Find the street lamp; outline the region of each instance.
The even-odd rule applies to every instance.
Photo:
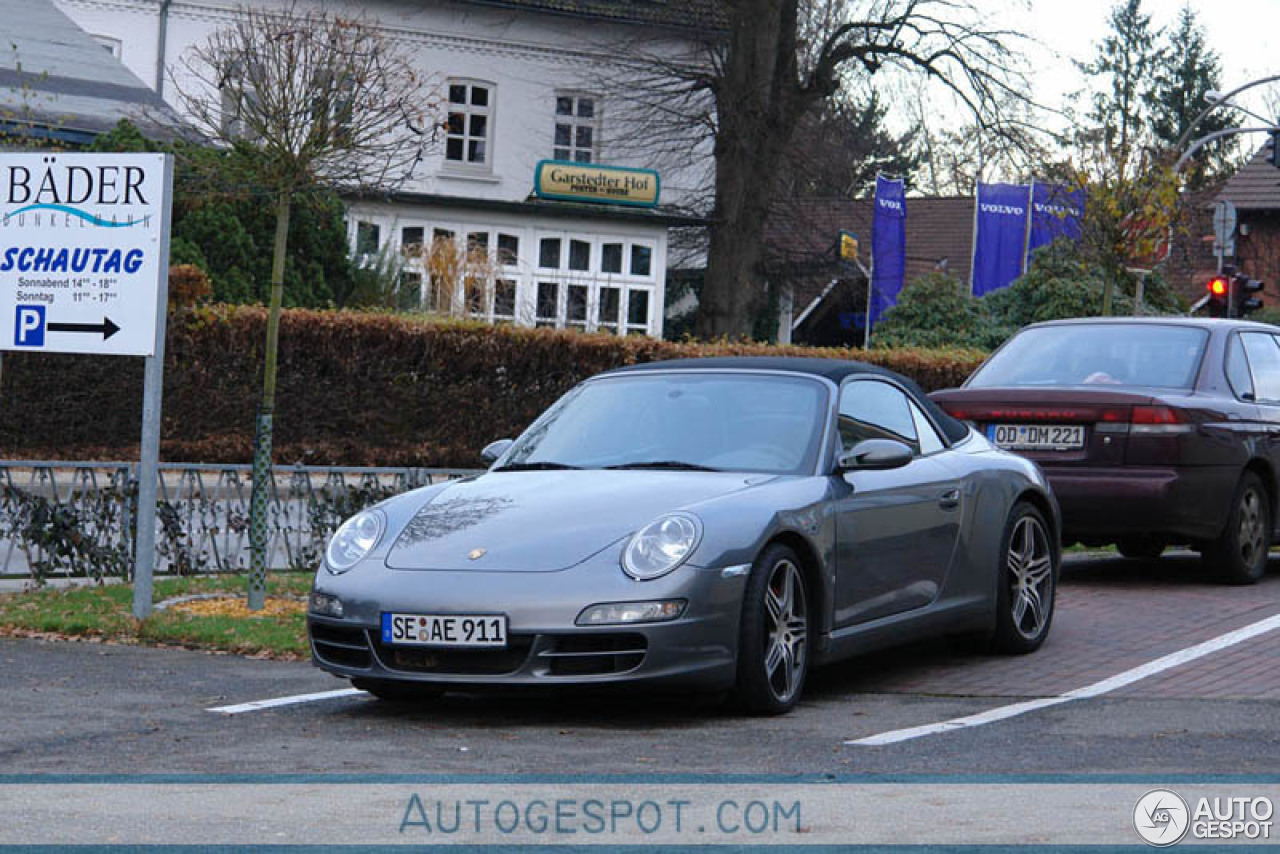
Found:
[[[1266,125],[1268,126],[1236,128],[1217,131],[1206,135],[1194,141],[1179,158],[1174,167],[1174,173],[1178,172],[1192,156],[1207,144],[1224,137],[1248,133],[1263,133],[1280,134],[1280,126],[1273,124]]]
[[[1249,89],[1272,82],[1280,81],[1280,75],[1273,75],[1251,81],[1225,93],[1214,92],[1210,93],[1219,97],[1209,99],[1214,101],[1191,121],[1184,132],[1175,145],[1174,149],[1181,149],[1190,142],[1191,136],[1197,126],[1211,111],[1219,107],[1223,102],[1228,101],[1236,95]]]
[[[1227,98],[1220,92],[1216,90],[1208,90],[1205,94],[1206,99],[1214,106],[1222,105],[1231,107],[1249,116],[1265,123],[1271,123],[1272,119],[1264,117],[1259,114],[1237,104],[1229,103]]]

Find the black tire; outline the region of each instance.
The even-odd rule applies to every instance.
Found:
[[[1116,545],[1118,551],[1124,558],[1139,560],[1154,560],[1160,558],[1168,544],[1161,539],[1148,535],[1130,535],[1119,539]]]
[[[1010,654],[1026,654],[1034,651],[1042,645],[1049,632],[1054,611],[1060,554],[1053,541],[1049,527],[1040,511],[1029,502],[1018,502],[1011,510],[1002,541],[996,600],[996,614],[992,646],[995,651]]]
[[[1224,583],[1241,585],[1256,583],[1265,576],[1273,530],[1271,502],[1261,479],[1254,472],[1245,472],[1239,481],[1223,533],[1215,540],[1206,544],[1202,556],[1205,567]]]
[[[741,620],[734,704],[748,713],[760,715],[777,715],[791,710],[802,693],[809,668],[812,627],[811,601],[800,559],[790,547],[775,543],[766,548],[756,559],[745,589]]]
[[[436,699],[443,695],[444,691],[436,687],[415,682],[377,679],[355,678],[350,680],[353,687],[367,692],[382,701],[401,703],[419,702]]]

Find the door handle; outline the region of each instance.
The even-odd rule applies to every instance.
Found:
[[[959,489],[952,489],[944,492],[940,495],[938,502],[940,507],[945,510],[953,510],[959,507],[961,498]]]

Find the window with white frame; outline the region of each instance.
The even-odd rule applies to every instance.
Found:
[[[543,281],[539,280],[536,287],[535,326],[540,327],[555,327],[560,325],[561,310],[559,301],[560,291],[560,283],[555,281]]]
[[[399,289],[396,296],[396,308],[401,311],[411,311],[423,308],[422,273],[414,271],[402,271],[399,277]]]
[[[321,68],[313,72],[311,91],[312,102],[311,109],[313,120],[317,122],[327,121],[337,136],[349,133],[356,101],[356,81],[354,75],[337,73],[333,69]]]
[[[258,129],[250,126],[250,122],[258,120],[261,109],[261,100],[254,82],[255,78],[261,81],[263,73],[260,65],[237,62],[229,71],[225,82],[220,87],[220,123],[223,136],[227,139],[243,139],[252,142],[259,138]]]
[[[448,166],[487,170],[491,168],[492,157],[493,107],[495,87],[488,82],[456,79],[451,79],[447,85],[448,96],[446,126],[445,159]]]
[[[640,288],[628,288],[627,319],[626,334],[649,334],[651,324],[650,307],[652,290]]]
[[[653,312],[658,278],[653,260],[654,244],[650,241],[568,233],[542,233],[537,236],[537,264],[534,325],[623,334],[650,334],[655,327]]]
[[[505,229],[454,223],[408,223],[399,225],[399,245],[407,278],[401,280],[419,283],[421,290],[420,306],[429,311],[451,314],[462,314],[496,324],[516,323],[520,316],[520,294],[524,278],[519,259],[521,235]],[[522,321],[527,323],[533,319],[529,316]]]
[[[381,249],[381,229],[379,223],[363,220],[356,222],[355,248],[356,254],[360,256],[367,256],[376,255]]]
[[[400,245],[402,255],[407,258],[417,258],[421,256],[424,246],[425,227],[421,226],[406,226],[401,229],[401,241]]]
[[[652,334],[659,328],[657,291],[661,277],[656,240],[570,231],[543,231],[452,221],[400,221],[389,227],[389,241],[396,241],[404,262],[399,307],[466,315],[489,323],[529,325],[623,335]],[[377,222],[359,221],[353,224],[358,248],[374,252],[381,236]],[[421,296],[416,302],[409,296],[416,290]]]
[[[456,239],[456,232],[450,228],[436,227],[432,230],[431,241],[424,259],[427,272],[427,290],[423,306],[429,311],[453,314],[458,312],[465,303],[466,297],[461,276],[462,269],[461,250]]]
[[[553,158],[557,160],[591,163],[598,161],[600,125],[599,99],[596,95],[571,92],[557,92],[555,101]]]
[[[101,46],[112,56],[118,59],[121,57],[122,49],[122,43],[120,39],[102,35],[91,35],[92,39]]]

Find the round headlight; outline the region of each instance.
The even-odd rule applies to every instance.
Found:
[[[340,574],[348,570],[376,547],[385,527],[385,519],[380,511],[366,510],[347,520],[340,526],[331,539],[326,550],[326,566],[331,573]]]
[[[637,580],[647,580],[657,578],[674,570],[691,555],[698,543],[701,533],[701,525],[695,516],[681,513],[663,516],[644,527],[632,537],[623,552],[621,564],[626,573]]]

